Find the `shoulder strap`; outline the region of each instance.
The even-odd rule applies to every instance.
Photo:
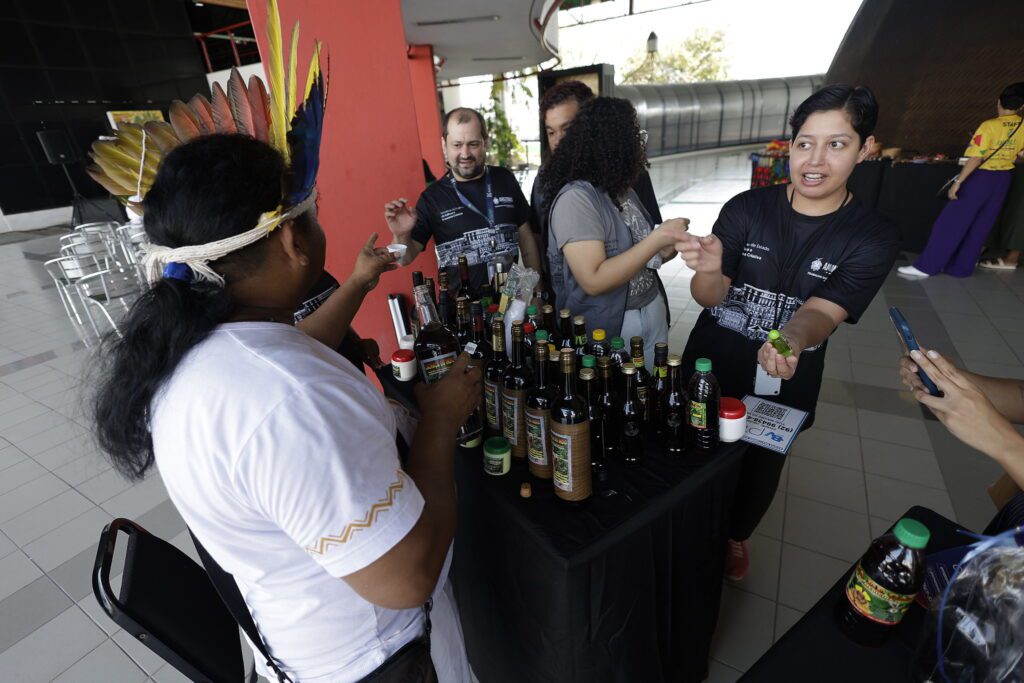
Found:
[[[276,674],[279,683],[292,683],[290,679],[280,668],[269,652],[248,609],[233,577],[229,574],[213,559],[194,535],[189,528],[190,535],[201,560],[218,594],[229,611],[251,641],[257,648],[266,661],[267,666]]]

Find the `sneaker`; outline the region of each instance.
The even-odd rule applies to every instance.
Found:
[[[917,279],[922,279],[930,277],[930,275],[918,269],[912,265],[909,265],[897,268],[897,272],[900,276]]]
[[[726,578],[735,581],[739,581],[744,579],[749,569],[750,562],[748,544],[746,540],[742,541],[737,541],[730,539],[728,542],[724,573]]]

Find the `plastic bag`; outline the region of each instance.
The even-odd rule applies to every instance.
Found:
[[[511,325],[516,320],[525,321],[525,312],[541,276],[536,271],[518,264],[513,264],[509,273],[507,281],[501,291],[501,298],[498,309],[504,314],[505,327],[506,349],[511,349]]]
[[[959,569],[940,600],[935,601],[928,615],[922,640],[915,655],[913,666],[913,680],[941,683],[1017,683],[1024,681],[1024,547],[1024,531],[1010,531],[976,543],[973,550],[964,557]]]

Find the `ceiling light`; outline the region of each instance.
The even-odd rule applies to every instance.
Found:
[[[429,21],[415,22],[415,26],[424,27],[461,24],[498,21],[501,19],[501,15],[486,15],[482,16]]]

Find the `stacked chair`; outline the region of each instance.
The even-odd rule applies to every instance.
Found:
[[[69,234],[61,237],[59,255],[44,264],[44,268],[53,281],[64,309],[86,346],[93,347],[109,331],[119,335],[118,323],[134,301],[148,286],[142,267],[142,251],[147,239],[142,224],[118,225],[115,221],[77,225]]]

